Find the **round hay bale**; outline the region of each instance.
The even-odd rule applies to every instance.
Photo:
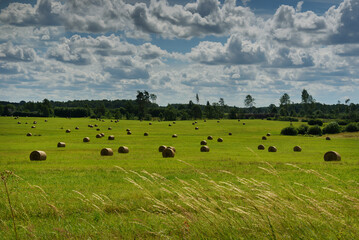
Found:
[[[90,138],[89,137],[85,137],[84,139],[83,137],[83,142],[90,142]]]
[[[27,133],[26,136],[32,136],[32,133]]]
[[[261,144],[262,145],[258,145],[258,150],[264,150],[265,148],[265,146]]]
[[[110,127],[108,127],[108,130],[112,130],[112,128]]]
[[[33,124],[37,124],[37,121],[33,121]]]
[[[96,131],[100,131],[100,128],[97,128]]]
[[[209,152],[210,150],[208,146],[202,146],[200,149],[201,152]]]
[[[168,126],[172,126],[170,123]]]
[[[58,142],[57,147],[65,147],[66,146],[65,142]]]
[[[168,147],[164,145],[163,145],[161,145],[158,150],[160,151],[158,152],[164,152],[162,151]]]
[[[68,129],[67,128],[66,133],[70,133],[71,131],[72,130]]]
[[[79,130],[79,127],[75,127],[76,130]]]
[[[148,136],[149,135],[146,131],[144,134],[144,136]]]
[[[267,137],[271,136],[271,133],[267,133],[266,136],[269,136]]]
[[[31,128],[36,128],[36,126],[32,126]]]
[[[294,152],[301,152],[302,150],[303,149],[299,146],[295,146],[293,149]]]
[[[151,121],[149,124],[150,125],[152,125]]]
[[[25,124],[28,124],[26,121]]]
[[[275,146],[272,146],[268,147],[268,152],[277,152],[277,148]]]
[[[173,134],[172,137],[173,138],[177,138],[178,137],[177,134]]]
[[[244,126],[246,123],[243,123]]]
[[[267,140],[267,137],[266,136],[262,136],[262,140]]]
[[[109,121],[112,122],[113,122],[113,120]]]
[[[95,126],[91,125],[88,125],[88,127],[93,128]]]
[[[242,120],[238,119],[238,123],[239,122]]]
[[[100,134],[103,138],[105,135],[104,133],[100,133]]]
[[[101,134],[97,134],[96,137],[97,138],[102,138],[102,135]]]
[[[43,121],[48,122],[48,120],[46,119]]]
[[[207,139],[208,140],[213,140],[213,137],[212,136],[208,136]]]
[[[103,148],[100,153],[102,157],[103,156],[112,156],[113,154],[113,150],[110,148]]]
[[[200,143],[200,145],[207,145],[207,141],[206,140],[202,140]]]
[[[223,138],[219,138],[218,137],[217,142],[223,142]]]
[[[199,130],[199,128],[197,127],[195,127],[195,130]]]
[[[326,140],[331,140],[331,138],[330,137],[326,137]]]
[[[230,132],[227,134],[231,136],[233,134]]]
[[[124,146],[120,146],[118,150],[119,153],[129,153],[129,151],[128,147]]]
[[[340,154],[334,151],[329,151],[325,153],[324,158],[325,161],[340,161],[341,159],[341,158]]]
[[[219,119],[217,122],[218,123],[220,123]]]
[[[206,118],[204,121],[205,122],[207,122]]]
[[[195,121],[195,124],[197,124],[197,121]]]
[[[162,151],[162,154],[163,158],[173,158],[175,155],[175,151],[171,148],[168,147]]]
[[[168,146],[170,147],[166,147],[172,149],[176,154],[176,150],[175,147],[171,146]]]
[[[173,123],[174,124],[176,124],[175,120]]]
[[[132,131],[130,129],[126,129],[127,132]]]
[[[193,125],[195,125],[194,121],[192,124]]]
[[[30,160],[33,161],[41,161],[46,160],[47,156],[45,152],[43,151],[36,150],[36,151],[31,152],[30,156]]]
[[[21,124],[20,120],[18,123],[17,121],[17,124]]]
[[[115,140],[115,136],[114,135],[110,135],[109,137],[108,135],[108,140]]]
[[[95,123],[94,127],[98,127],[97,123],[96,125]]]
[[[105,122],[105,120],[102,120],[102,122]]]
[[[131,135],[132,133],[133,132],[129,131],[128,130],[127,135]]]

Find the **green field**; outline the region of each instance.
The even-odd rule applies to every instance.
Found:
[[[303,136],[281,136],[279,131],[290,123],[262,120],[221,120],[218,124],[217,120],[198,120],[198,124],[192,125],[193,121],[155,122],[121,120],[117,123],[107,120],[49,118],[47,122],[42,118],[19,118],[1,117],[0,122],[0,171],[10,170],[13,174],[4,174],[14,214],[18,239],[219,239],[359,239],[359,133],[330,135],[331,141],[324,140],[326,136],[317,137]],[[3,180],[0,189],[0,239],[15,239],[13,221]],[[174,146],[177,152],[175,158],[163,158],[158,149],[159,145]],[[29,155],[34,150],[44,150],[47,154],[47,161],[29,161]],[[342,160],[338,162],[325,162],[323,158],[325,152],[332,150],[340,153]],[[200,141],[206,139],[210,134],[215,140],[207,140],[210,152],[200,153]],[[100,156],[100,150],[105,147],[113,148],[114,156]],[[117,149],[124,144],[131,151],[127,154],[118,154]],[[273,145],[279,150],[275,153],[268,152],[267,147]],[[293,152],[294,145],[302,146],[303,152]],[[66,148],[56,148],[59,141],[66,142]],[[257,150],[258,144],[265,144],[266,151]],[[98,124],[99,132],[95,127],[89,129],[88,124]],[[92,140],[87,144],[81,140],[86,136]],[[268,140],[260,139],[268,133],[272,133]],[[106,136],[99,139],[95,135],[102,132]],[[107,139],[108,135],[115,135],[114,142]],[[131,129],[132,135],[126,135],[126,128]],[[219,136],[225,140],[221,143],[216,141]],[[31,128],[33,121],[37,121],[36,128]],[[172,138],[172,134],[177,134],[179,138]],[[29,132],[33,133],[31,137],[25,136]],[[292,123],[296,127],[302,123]],[[144,132],[148,132],[149,136],[143,136]]]

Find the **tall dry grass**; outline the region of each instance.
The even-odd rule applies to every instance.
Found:
[[[285,179],[270,163],[263,163],[259,168],[266,174],[276,179],[275,184],[250,178],[243,178],[228,171],[220,170],[221,177],[214,178],[193,167],[196,178],[184,179],[169,179],[157,173],[145,171],[134,171],[115,166],[127,182],[134,187],[142,198],[132,198],[139,203],[131,203],[131,199],[112,199],[104,194],[73,190],[70,194],[72,200],[66,205],[61,205],[39,186],[28,184],[30,191],[17,193],[27,196],[28,202],[15,201],[13,218],[17,223],[16,227],[20,232],[20,237],[35,239],[57,238],[82,239],[120,236],[124,238],[184,239],[359,239],[359,200],[354,193],[359,187],[359,183],[354,181],[345,182],[330,174],[302,168],[293,164],[286,164],[295,174],[306,175],[316,183],[310,185]],[[44,233],[35,225],[50,219],[55,225],[50,229],[43,229]],[[70,206],[75,203],[77,207],[76,213]],[[114,222],[124,225],[120,230]],[[6,225],[2,219],[1,228]],[[121,189],[114,189],[111,191],[121,191]],[[192,165],[180,160],[183,164]],[[11,238],[10,233],[4,236]],[[74,226],[74,221],[79,224]]]
[[[130,177],[126,179],[140,190],[145,192],[149,204],[138,210],[161,220],[161,227],[146,226],[152,234],[160,237],[173,238],[205,239],[209,238],[226,239],[344,239],[359,239],[359,199],[347,193],[345,188],[358,187],[358,182],[346,183],[331,175],[311,170],[306,170],[292,164],[286,164],[295,169],[300,174],[308,174],[316,177],[322,184],[315,189],[296,182],[287,182],[281,178],[280,174],[269,164],[265,167],[259,167],[264,171],[277,179],[278,185],[274,186],[265,182],[254,179],[242,178],[227,171],[220,171],[233,177],[235,181],[216,181],[204,173],[198,172],[202,177],[198,180],[187,180],[177,179],[172,182],[157,174],[144,171],[128,174],[143,180],[145,187]],[[161,193],[154,194],[154,189],[159,189]]]

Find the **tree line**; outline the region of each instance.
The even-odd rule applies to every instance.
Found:
[[[191,100],[187,103],[169,104],[166,106],[160,106],[156,103],[157,97],[156,95],[147,91],[137,91],[136,99],[132,100],[90,100],[56,101],[45,99],[39,102],[27,101],[23,101],[15,103],[0,101],[0,116],[7,116],[51,117],[85,117],[98,118],[131,119],[150,120],[154,119],[171,121],[176,120],[207,119],[217,119],[226,118],[231,119],[248,118],[285,120],[294,121],[298,118],[346,119],[353,121],[359,121],[359,104],[350,103],[350,98],[343,103],[339,102],[336,104],[329,105],[317,102],[304,88],[301,94],[301,103],[296,103],[292,102],[289,95],[285,92],[279,99],[279,105],[271,104],[267,107],[256,107],[255,98],[248,94],[244,100],[245,107],[241,108],[225,104],[224,98],[220,98],[218,102],[211,102],[207,101],[205,105],[200,105],[198,92],[195,97],[196,103]]]

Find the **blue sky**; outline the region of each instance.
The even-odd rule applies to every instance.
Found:
[[[267,106],[272,103],[278,105],[280,96],[287,92],[293,102],[300,102],[301,91],[305,89],[319,102],[331,104],[348,99],[354,103],[359,103],[359,59],[359,0],[314,0],[308,1],[286,0],[198,0],[190,1],[168,0],[138,1],[130,0],[37,0],[33,1],[0,1],[0,101],[40,101],[45,98],[63,101],[77,99],[134,99],[138,90],[146,90],[157,95],[157,104],[164,105],[171,103],[186,103],[199,93],[200,103],[217,102],[223,97],[227,105],[243,106],[245,95],[250,94],[256,99],[256,106]]]

